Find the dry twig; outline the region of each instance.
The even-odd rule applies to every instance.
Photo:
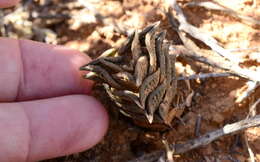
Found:
[[[195,129],[194,133],[196,137],[199,137],[200,136],[200,132],[201,124],[202,116],[199,114],[198,114],[195,125]]]
[[[223,136],[227,135],[240,131],[244,130],[251,127],[255,127],[260,125],[260,115],[256,115],[255,117],[248,118],[235,123],[226,125],[222,128],[212,132],[210,132],[196,139],[192,140],[189,141],[183,144],[172,145],[172,147],[175,151],[174,154],[180,154],[188,151],[189,150],[196,148],[200,146],[208,144],[217,139]]]
[[[169,146],[173,149],[173,154],[181,154],[204,145],[206,145],[210,143],[215,140],[219,139],[221,137],[242,131],[248,128],[259,126],[260,126],[260,115],[256,115],[256,116],[239,121],[232,124],[228,124],[224,126],[224,127],[208,133],[198,138],[191,140],[190,140],[183,144],[172,144]],[[161,151],[157,151],[152,153],[151,153],[130,161],[128,162],[151,162],[155,161],[160,157],[166,155]]]
[[[245,84],[247,85],[247,89],[237,98],[235,102],[238,103],[239,103],[245,99],[252,94],[255,90],[257,88],[260,86],[260,82],[257,82],[249,81]]]
[[[260,102],[260,98],[249,108],[249,112],[247,118],[252,117],[256,115],[256,108],[257,106]]]
[[[202,52],[196,52],[196,53],[190,50],[189,50],[183,46],[177,45],[173,45],[171,46],[170,47],[170,52],[174,53],[178,53],[180,57],[188,57],[200,62],[225,70],[229,71],[231,73],[239,76],[257,82],[255,83],[260,82],[260,76],[257,72],[246,69],[243,69],[237,65],[232,64],[231,62],[227,62],[227,61],[220,57],[206,57],[209,56]]]
[[[188,23],[188,22],[186,19],[182,10],[177,3],[176,0],[172,0],[169,4],[168,15],[172,20],[173,14],[172,12],[175,11],[177,20],[178,20],[179,24],[177,27],[175,22],[175,30],[176,28],[180,31],[183,31],[189,34],[195,38],[202,41],[214,51],[225,58],[237,64],[239,63],[239,59],[238,58],[233,56],[230,52],[219,45],[217,41],[206,33],[201,31],[196,27]]]
[[[215,77],[223,77],[232,76],[235,74],[227,73],[203,73],[199,74],[196,74],[188,76],[186,76],[178,77],[177,80],[190,80],[199,79],[203,79]]]
[[[236,57],[232,56],[230,52],[227,50],[218,45],[216,40],[215,39],[200,31],[199,29],[192,25],[188,23],[185,17],[183,12],[176,2],[176,0],[174,0],[170,5],[167,15],[169,19],[170,24],[172,25],[173,29],[177,31],[184,44],[185,47],[181,46],[171,46],[171,51],[176,52],[185,56],[187,56],[197,60],[197,61],[205,63],[215,67],[218,67],[222,69],[230,71],[232,73],[256,82],[260,82],[260,77],[257,72],[246,69],[241,68],[238,64],[238,61]],[[189,34],[195,38],[200,40],[210,47],[214,51],[225,58],[230,60],[232,62],[227,62],[225,59],[221,58],[214,59],[206,57],[206,56],[203,51],[199,49],[196,44],[187,37],[186,37],[184,32],[188,33]],[[175,10],[177,21],[173,15],[173,9]],[[215,60],[221,60],[221,62],[217,61]]]
[[[249,144],[248,139],[245,133],[244,134],[244,138],[246,145],[250,158],[250,162],[255,162],[255,157],[253,152]]]
[[[259,26],[260,26],[260,21],[257,20],[253,18],[248,16],[242,15],[231,9],[221,5],[215,2],[206,1],[204,2],[196,2],[192,1],[194,2],[190,2],[185,5],[186,6],[197,6],[207,8],[205,9],[216,10],[221,11],[230,15],[233,17],[234,17],[241,20],[243,22],[256,27]]]
[[[254,153],[249,144],[248,139],[246,134],[244,132],[244,138],[247,148],[250,158],[250,160],[251,162],[255,162],[255,157]],[[256,115],[256,108],[257,106],[260,102],[260,97],[251,107],[250,105],[249,111],[247,117],[247,118],[252,117]]]

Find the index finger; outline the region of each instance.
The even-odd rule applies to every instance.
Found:
[[[0,8],[3,8],[10,7],[18,3],[20,0],[0,0]]]
[[[74,94],[84,94],[90,92],[92,82],[82,78],[82,74],[79,70],[79,67],[90,61],[89,57],[75,50],[69,49],[65,47],[52,45],[26,40],[18,40],[6,38],[0,38],[0,93],[0,101],[21,101],[35,99],[39,99]]]

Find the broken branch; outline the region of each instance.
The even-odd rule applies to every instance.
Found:
[[[191,140],[190,140],[183,144],[171,144],[170,147],[173,151],[173,154],[181,154],[191,150],[210,143],[215,140],[219,139],[221,137],[242,131],[248,128],[259,126],[260,126],[260,115],[256,115],[256,116],[239,121],[232,124],[228,124],[224,126],[224,127],[208,133],[198,138]],[[147,154],[136,159],[129,161],[130,162],[151,162],[155,161],[159,159],[159,157],[163,156],[166,154],[161,150],[148,154]]]
[[[243,69],[237,65],[230,62],[228,62],[222,58],[218,57],[220,58],[213,57],[215,58],[208,57],[204,52],[197,52],[196,50],[196,53],[190,50],[189,50],[183,46],[178,45],[174,45],[170,46],[170,52],[179,54],[180,58],[181,57],[183,56],[191,58],[199,62],[201,62],[224,70],[228,70],[231,73],[239,76],[256,82],[260,82],[260,76],[256,71],[252,71],[247,69]],[[220,60],[222,61],[219,61]]]
[[[201,31],[196,27],[188,23],[188,22],[186,19],[182,10],[177,3],[176,0],[174,0],[170,2],[168,10],[168,17],[170,16],[171,20],[173,16],[173,13],[171,12],[175,11],[176,13],[176,17],[179,22],[179,26],[175,26],[176,24],[170,24],[173,25],[175,30],[176,28],[180,31],[183,31],[189,34],[195,38],[202,41],[214,51],[225,58],[233,62],[234,63],[238,64],[239,60],[237,57],[232,56],[232,53],[220,46],[217,41],[206,33],[202,31]]]
[[[186,76],[178,77],[177,80],[187,80],[202,79],[214,77],[223,77],[232,76],[235,74],[227,73],[204,73],[200,74],[196,74],[188,76]]]
[[[260,115],[256,115],[256,116],[246,119],[240,121],[232,124],[228,124],[226,125],[222,128],[206,134],[196,139],[192,140],[189,141],[183,144],[170,145],[174,151],[175,149],[174,154],[180,154],[196,148],[203,145],[206,145],[219,138],[223,136],[227,135],[240,131],[244,130],[251,127],[255,127],[260,125]]]

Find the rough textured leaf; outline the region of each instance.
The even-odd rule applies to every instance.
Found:
[[[175,108],[171,109],[168,113],[168,115],[165,121],[166,124],[170,124],[173,119],[176,118],[180,119],[182,114],[183,114],[184,110],[184,108]]]
[[[160,70],[161,71],[160,82],[161,83],[165,80],[166,70],[165,54],[162,50],[163,41],[165,38],[166,33],[165,31],[160,33],[159,33],[156,39],[156,44],[155,42],[156,50],[156,54],[159,61],[158,60],[159,64]]]
[[[146,34],[145,39],[146,48],[147,48],[149,55],[149,74],[150,74],[156,71],[157,67],[157,59],[155,45],[156,32],[158,27],[158,25],[156,25]]]
[[[85,79],[88,79],[102,83],[103,81],[104,83],[104,79],[102,79],[102,78],[98,76],[99,75],[94,72],[89,72],[83,76]]]
[[[167,120],[167,116],[170,114],[168,114],[171,107],[171,104],[174,97],[176,93],[176,88],[174,84],[173,86],[171,86],[168,88],[167,88],[164,98],[159,107],[159,111],[160,117],[166,122]]]
[[[163,52],[165,56],[166,62],[166,80],[167,84],[170,84],[171,83],[172,75],[172,64],[171,59],[168,53],[169,49],[169,44],[167,43],[166,42],[163,46]]]
[[[105,58],[115,56],[117,52],[118,51],[114,48],[111,48],[107,50],[100,55],[97,59],[101,58]]]
[[[118,50],[118,55],[124,55],[131,47],[132,42],[134,38],[134,33],[132,33],[128,38]]]
[[[139,57],[140,57],[142,53],[141,48],[139,37],[139,34],[136,30],[134,36],[134,37],[131,47],[132,55],[134,62],[135,63]]]
[[[176,77],[177,79],[176,72],[175,64],[176,60],[176,55],[169,55],[169,57],[171,64],[171,75],[172,81],[176,82],[177,85],[177,82]]]
[[[155,23],[146,27],[140,32],[139,36],[140,40],[143,40],[144,39],[146,34],[151,31],[154,27],[155,26],[159,26],[160,22],[155,22]]]
[[[148,114],[152,116],[154,115],[154,113],[158,108],[158,107],[162,101],[167,87],[166,88],[166,84],[162,84],[159,86],[149,95],[147,105]]]
[[[123,89],[135,89],[136,91],[137,87],[138,86],[136,86],[134,77],[131,73],[127,72],[123,71],[125,72],[120,72],[113,74],[112,75],[113,78],[125,88]]]
[[[123,99],[124,100],[135,103],[139,108],[143,108],[142,107],[139,101],[139,97],[138,94],[135,93],[131,91],[125,90],[115,90],[114,89],[113,94]]]
[[[118,89],[122,89],[122,88],[111,76],[106,70],[99,66],[95,65],[90,65],[85,67],[87,70],[95,72],[99,76],[107,82],[107,83],[113,87],[117,88]]]
[[[160,76],[160,72],[159,68],[156,72],[146,78],[143,82],[140,88],[139,92],[141,105],[142,105],[144,108],[145,104],[146,99],[151,92],[156,88],[159,82]]]
[[[134,75],[136,79],[136,86],[139,87],[142,83],[147,74],[148,68],[148,61],[147,56],[143,56],[139,57],[139,58],[136,63]]]
[[[103,59],[98,59],[100,60],[100,64],[116,72],[120,72],[124,71],[120,66],[114,63],[108,61],[102,58]]]

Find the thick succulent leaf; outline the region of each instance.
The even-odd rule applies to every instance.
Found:
[[[110,62],[116,64],[114,63],[118,63],[122,62],[124,57],[122,56],[116,56],[114,57],[104,57],[98,58],[82,66],[81,70],[84,70],[84,67],[90,65],[102,65],[101,60],[106,60],[104,61]]]
[[[97,59],[101,58],[114,57],[116,55],[117,51],[117,49],[113,48],[111,48],[107,50],[100,55]]]
[[[138,31],[135,31],[134,37],[131,47],[132,55],[134,62],[134,64],[141,55],[142,54],[140,41],[139,39],[139,35]]]
[[[149,122],[152,123],[154,113],[158,108],[163,99],[167,87],[166,84],[162,84],[159,86],[149,95],[147,103],[148,119]]]
[[[176,82],[173,84],[177,84],[177,82],[176,77],[177,79],[176,72],[175,64],[176,60],[176,55],[169,55],[169,57],[171,61],[171,72],[172,82]]]
[[[98,59],[100,60],[100,64],[103,65],[103,66],[108,68],[114,71],[115,72],[120,72],[124,71],[120,66],[105,59],[101,58],[102,59]]]
[[[118,50],[118,55],[120,56],[121,55],[125,55],[126,53],[131,47],[132,42],[134,38],[134,33],[130,34],[130,35],[120,48]]]
[[[168,112],[167,117],[165,120],[165,123],[169,125],[170,125],[171,121],[175,118],[176,118],[180,119],[182,114],[183,114],[184,110],[184,108],[174,108],[172,109]]]
[[[134,77],[131,73],[127,72],[123,71],[125,72],[120,72],[113,74],[112,75],[113,78],[125,88],[122,89],[132,89],[137,90],[137,86],[136,86]]]
[[[94,72],[89,72],[83,76],[85,79],[88,79],[99,82],[101,83],[105,81],[105,80],[100,77],[99,76],[99,75]]]
[[[146,47],[148,51],[149,55],[149,74],[150,74],[156,71],[157,67],[157,59],[155,46],[156,32],[158,28],[158,25],[156,25],[146,34],[145,39],[145,41]]]
[[[122,88],[111,76],[106,70],[101,67],[97,65],[91,65],[83,67],[87,70],[95,72],[99,76],[103,79],[110,85],[115,88],[119,89],[123,89]]]
[[[161,73],[160,79],[160,83],[161,83],[165,80],[166,74],[166,67],[165,54],[162,50],[163,41],[165,38],[166,32],[164,31],[162,32],[160,32],[157,37],[156,40],[155,47],[156,45],[156,53],[158,60]]]
[[[136,81],[136,86],[139,87],[142,83],[144,79],[147,75],[148,69],[148,61],[147,56],[141,56],[137,61],[135,66],[135,70],[134,74]]]
[[[146,99],[151,92],[156,88],[159,82],[160,78],[160,71],[159,69],[151,75],[146,78],[143,82],[140,88],[139,93],[140,98],[140,102],[143,107],[145,107],[145,103]]]
[[[118,105],[125,113],[126,113],[132,117],[136,115],[142,115],[144,114],[144,110],[137,106],[136,105],[136,104],[123,103],[123,104],[120,105],[122,106]]]
[[[172,65],[171,58],[170,58],[168,53],[169,49],[169,44],[167,43],[166,42],[163,46],[163,51],[165,56],[166,62],[166,80],[167,84],[170,84],[171,83],[172,75]]]
[[[158,22],[154,22],[156,23],[150,25],[146,27],[140,32],[139,37],[140,40],[143,40],[148,32],[150,32],[155,26],[159,26],[160,24],[159,20]]]
[[[140,103],[138,94],[135,93],[131,91],[125,90],[115,90],[114,89],[113,94],[123,99],[124,100],[134,103],[140,108],[142,108],[141,104]]]
[[[176,93],[176,89],[175,85],[168,87],[166,91],[166,93],[162,102],[160,103],[159,110],[160,117],[166,122],[168,122],[167,119],[169,111],[170,110],[172,101]]]

